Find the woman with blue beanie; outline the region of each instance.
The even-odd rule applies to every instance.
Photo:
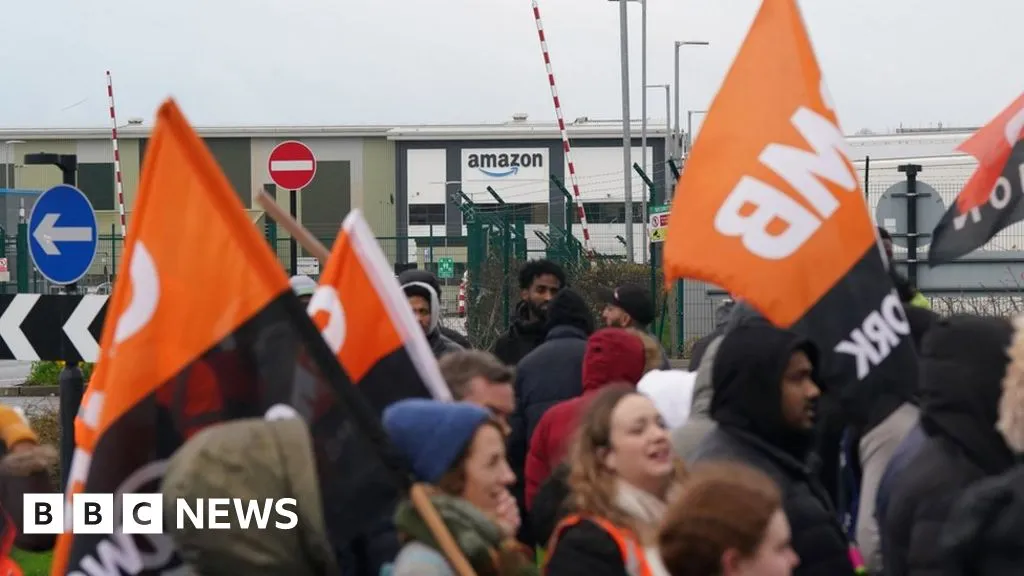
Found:
[[[468,403],[450,403],[421,399],[408,399],[389,406],[383,414],[383,424],[393,444],[406,459],[417,481],[432,485],[431,501],[461,550],[479,576],[520,576],[537,575],[537,570],[514,538],[520,523],[517,506],[508,489],[516,480],[505,458],[505,439],[501,426],[485,409]],[[427,526],[410,502],[406,501],[399,505],[395,515],[395,523],[404,543],[391,568],[391,576],[456,576]]]

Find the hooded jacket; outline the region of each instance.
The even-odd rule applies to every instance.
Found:
[[[688,367],[688,371],[693,372],[698,371],[705,353],[712,342],[722,335],[723,335],[735,304],[732,300],[724,301],[714,312],[715,322],[715,326],[712,331],[699,339],[695,342],[692,348],[690,361]]]
[[[441,332],[440,328],[441,304],[438,292],[432,284],[417,280],[403,282],[402,287],[407,296],[421,296],[428,300],[430,307],[430,317],[426,334],[429,345],[436,358],[440,359],[443,355],[463,349],[463,347],[456,343]],[[406,272],[421,272],[416,270]]]
[[[1024,317],[1015,320],[1015,334],[1009,352],[1010,361],[1004,377],[1000,402],[998,428],[1007,444],[1017,456],[1017,466],[1002,475],[980,481],[967,490],[955,506],[945,526],[942,543],[952,573],[982,576],[1009,576],[1018,574],[1024,562],[1024,548],[1021,544],[1021,536],[1024,532],[1024,467],[1020,458],[1024,450]]]
[[[713,364],[724,336],[718,336],[709,343],[698,368],[693,390],[691,407],[687,421],[681,426],[674,429],[671,433],[672,444],[675,452],[685,461],[690,462],[694,453],[707,434],[715,427],[715,423],[710,417],[710,405],[713,392],[712,387],[712,378]]]
[[[430,272],[426,270],[416,269],[410,269],[403,272],[399,276],[399,284],[404,284],[412,282],[421,282],[431,286],[440,299],[443,292],[438,279]],[[471,344],[466,336],[455,330],[447,327],[443,323],[439,323],[438,329],[441,334],[465,349],[472,348]]]
[[[792,429],[784,423],[781,406],[781,388],[783,376],[793,353],[801,349],[810,357],[812,364],[817,365],[817,351],[810,342],[791,332],[778,329],[765,322],[748,322],[727,331],[714,360],[712,375],[713,393],[710,412],[717,425],[700,444],[693,458],[696,462],[720,460],[737,461],[761,470],[777,483],[783,494],[783,508],[791,524],[793,548],[802,561],[792,574],[796,576],[846,576],[854,573],[848,554],[849,545],[827,494],[807,464],[813,434]]]
[[[1011,336],[1011,324],[1004,319],[969,316],[956,316],[936,322],[924,337],[920,363],[921,426],[926,438],[901,475],[893,479],[888,509],[882,522],[885,572],[887,576],[946,574],[947,564],[938,543],[954,503],[970,485],[988,476],[998,475],[1013,466],[1013,454],[995,428],[1002,380],[1008,360],[1006,352]]]
[[[175,526],[175,499],[241,498],[257,500],[287,498],[296,498],[298,525],[293,529],[274,529],[273,521],[264,529],[195,530],[189,525],[171,534],[183,560],[197,575],[225,574],[315,576],[339,573],[327,535],[310,433],[304,421],[297,419],[274,420],[244,419],[211,426],[192,437],[171,457],[162,485],[164,500],[165,526]]]
[[[513,314],[512,321],[507,331],[496,340],[491,351],[502,362],[509,365],[515,365],[544,341],[546,333],[546,320],[542,318],[531,318],[529,303],[521,300],[516,306]]]
[[[635,386],[643,375],[645,364],[645,353],[643,343],[639,338],[623,329],[607,328],[595,332],[587,341],[582,370],[582,395],[559,403],[546,412],[540,420],[531,438],[525,469],[526,483],[525,494],[527,510],[531,508],[533,497],[554,469],[565,457],[571,437],[578,425],[579,419],[592,395],[612,384],[623,383]]]

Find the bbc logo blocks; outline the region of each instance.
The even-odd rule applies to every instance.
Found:
[[[71,531],[76,534],[109,534],[114,533],[116,508],[113,494],[80,494],[73,494],[71,510]],[[163,532],[163,498],[161,494],[134,493],[121,495],[120,521],[121,532],[125,534],[159,534]],[[23,533],[28,534],[61,534],[68,525],[65,516],[66,511],[63,494],[25,494],[23,514]]]

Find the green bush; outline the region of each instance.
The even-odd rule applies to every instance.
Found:
[[[48,361],[37,361],[32,363],[30,371],[24,385],[33,386],[56,386],[59,382],[59,376],[63,368],[65,363],[61,361],[52,362]],[[80,363],[85,381],[88,382],[93,369],[93,363]]]
[[[506,272],[498,249],[480,265],[478,290],[469,289],[471,298],[468,302],[471,312],[471,320],[468,330],[471,341],[480,348],[489,349],[506,328],[503,288],[507,285],[509,307],[508,318],[511,322],[514,308],[520,300],[517,271],[524,262],[511,258]],[[600,295],[602,289],[607,289],[624,284],[637,284],[649,289],[651,284],[650,266],[616,260],[598,259],[589,265],[566,266],[569,286],[580,294],[590,306],[596,325],[601,326],[599,315],[603,305]],[[668,326],[659,328],[663,319],[668,325],[668,316],[660,313],[667,304],[660,271],[655,278],[656,311],[657,315],[653,329],[655,333],[661,333],[663,346],[674,356],[679,355],[680,350],[673,350],[673,337]],[[470,278],[471,287],[477,279]]]
[[[30,425],[33,430],[38,435],[40,444],[45,445],[51,445],[59,450],[61,442],[61,430],[58,410],[34,410],[27,413],[27,417]],[[50,478],[53,486],[60,487],[60,479],[59,462],[50,471]]]

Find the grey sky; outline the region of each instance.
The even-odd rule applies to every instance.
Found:
[[[175,0],[43,0],[6,3],[0,20],[0,45],[6,81],[0,95],[0,126],[101,126],[107,123],[104,71],[113,72],[119,121],[138,115],[150,122],[157,104],[168,95],[176,97],[193,123],[202,125],[283,124],[435,123],[505,121],[515,112],[527,112],[532,120],[551,120],[553,114],[529,0]],[[846,132],[928,124],[971,125],[983,124],[1024,89],[1024,78],[1015,72],[1024,58],[1019,26],[1024,20],[1024,2],[1017,0],[801,0],[802,10]],[[606,0],[543,0],[541,7],[566,117],[618,118],[620,114],[618,5]],[[672,42],[677,39],[710,40],[712,47],[683,49],[683,110],[705,108],[713,97],[760,3],[756,0],[649,0],[648,81],[653,84],[672,81]],[[639,117],[640,4],[630,3],[634,117]],[[664,117],[663,92],[650,91],[650,117]]]

